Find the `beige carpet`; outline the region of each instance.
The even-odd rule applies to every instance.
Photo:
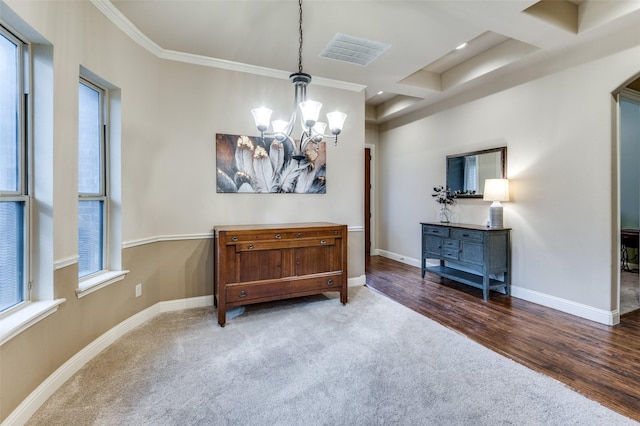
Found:
[[[238,316],[229,320],[225,328],[218,327],[213,307],[162,314],[118,340],[67,381],[33,416],[28,425],[431,425],[632,425],[636,423],[574,392],[561,383],[523,367],[365,287],[350,288],[350,301],[345,307],[333,296],[321,296],[250,306],[235,312]]]

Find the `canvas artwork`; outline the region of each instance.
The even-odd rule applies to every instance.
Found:
[[[273,138],[265,138],[240,135],[216,134],[217,193],[311,193],[322,194],[326,193],[326,143],[322,141],[318,143],[311,141],[301,149],[288,140],[281,142]]]

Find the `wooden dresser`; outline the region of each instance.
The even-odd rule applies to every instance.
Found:
[[[226,322],[226,312],[231,307],[328,292],[340,292],[340,302],[347,304],[347,225],[321,222],[318,223],[299,223],[260,225],[218,226],[214,227],[214,303],[218,310],[218,323],[223,327]]]
[[[510,294],[511,257],[510,252],[510,228],[493,229],[475,225],[434,223],[422,223],[422,279],[427,272],[483,289],[484,300],[488,300],[490,290],[503,288],[506,294]],[[439,259],[439,266],[427,266],[426,259]]]

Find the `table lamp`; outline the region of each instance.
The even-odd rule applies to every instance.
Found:
[[[489,212],[489,228],[503,228],[503,208],[500,201],[509,201],[509,190],[508,179],[486,179],[483,194],[483,201],[492,201]]]

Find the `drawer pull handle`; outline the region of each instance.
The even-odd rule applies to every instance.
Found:
[[[232,241],[236,242],[237,240],[238,242],[238,238],[239,237],[236,236],[232,237]]]
[[[277,239],[281,239],[281,235],[280,234],[276,234],[275,237]]]
[[[241,292],[240,290],[239,297],[243,298],[247,296],[246,291],[242,290]]]
[[[327,282],[328,287],[329,286],[332,286],[334,284],[334,280],[333,279],[329,279]]]
[[[296,236],[297,238],[301,238],[302,237],[302,233],[297,233]]]
[[[326,239],[325,241],[324,239],[319,242],[322,244],[326,244]]]
[[[463,237],[469,237],[469,234],[462,234]]]
[[[249,248],[247,249],[253,249],[254,247],[254,245],[253,244],[249,244],[247,247]]]

